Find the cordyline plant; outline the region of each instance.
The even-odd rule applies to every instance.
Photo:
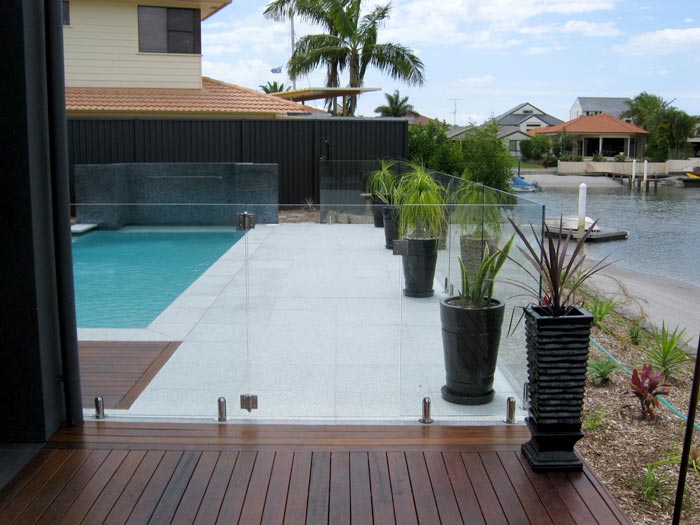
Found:
[[[571,238],[571,230],[564,236],[561,224],[557,230],[552,231],[545,223],[545,240],[540,240],[535,230],[534,226],[530,225],[535,241],[534,246],[528,239],[525,233],[509,218],[514,230],[523,242],[525,248],[518,246],[519,250],[530,264],[530,268],[511,257],[508,258],[526,272],[538,284],[530,285],[512,280],[506,281],[524,290],[536,300],[539,307],[548,315],[555,317],[568,315],[575,306],[574,299],[576,292],[587,279],[610,264],[605,262],[607,257],[586,269],[582,268],[586,257],[583,251],[583,247],[598,221],[594,222],[575,243],[573,251],[569,257],[569,242]],[[541,278],[542,296],[538,288]]]
[[[638,398],[640,402],[640,408],[643,419],[655,419],[655,414],[654,409],[659,406],[659,401],[658,396],[668,394],[668,391],[659,388],[669,385],[663,383],[665,377],[663,372],[659,370],[653,370],[650,365],[643,365],[641,376],[636,369],[633,370],[630,384],[631,388],[629,392]]]

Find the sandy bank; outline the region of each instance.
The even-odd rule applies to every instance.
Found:
[[[614,296],[620,304],[621,313],[637,315],[643,312],[648,322],[660,327],[663,321],[672,329],[677,325],[686,329],[685,337],[691,339],[690,347],[697,348],[700,331],[700,316],[698,304],[700,300],[700,287],[672,279],[649,274],[644,274],[616,266],[610,265],[592,278],[592,285],[607,296]]]

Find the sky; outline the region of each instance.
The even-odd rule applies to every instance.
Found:
[[[372,69],[366,74],[363,86],[381,88],[381,92],[363,94],[358,101],[357,116],[375,117],[374,108],[387,102],[384,95],[398,89],[420,114],[460,125],[483,121],[525,102],[563,120],[569,120],[569,111],[577,97],[634,97],[644,90],[672,101],[674,106],[694,115],[700,115],[700,1],[694,0],[393,0],[390,18],[379,34],[379,41],[404,44],[423,61],[426,81],[422,87],[410,87]],[[290,23],[267,20],[262,15],[266,0],[236,0],[204,22],[202,28],[203,75],[255,89],[269,81],[290,83],[284,66],[280,75],[270,70],[286,64],[291,53]],[[320,68],[310,76],[297,79],[297,88],[324,86],[325,71]],[[318,27],[294,21],[296,36],[322,32]],[[386,2],[366,0],[366,10]],[[346,72],[340,85],[348,84]]]

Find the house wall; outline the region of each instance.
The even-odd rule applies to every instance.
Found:
[[[524,133],[531,129],[534,129],[540,127],[544,127],[548,126],[548,124],[536,116],[534,114],[533,116],[524,121],[520,123],[519,128]]]
[[[145,2],[136,0],[70,0],[70,26],[64,26],[65,66],[66,87],[144,87],[201,88],[201,55],[160,53],[140,53],[138,38],[138,5]],[[200,1],[180,1],[148,0],[148,6],[163,6],[200,8]]]
[[[580,102],[577,98],[570,110],[570,119],[568,120],[572,120],[581,116],[583,112],[582,107]]]

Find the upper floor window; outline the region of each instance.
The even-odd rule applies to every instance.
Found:
[[[139,52],[182,53],[200,54],[201,50],[200,29],[200,11],[196,9],[138,6]]]
[[[63,25],[70,25],[70,6],[69,1],[63,1],[62,4],[62,11]]]

